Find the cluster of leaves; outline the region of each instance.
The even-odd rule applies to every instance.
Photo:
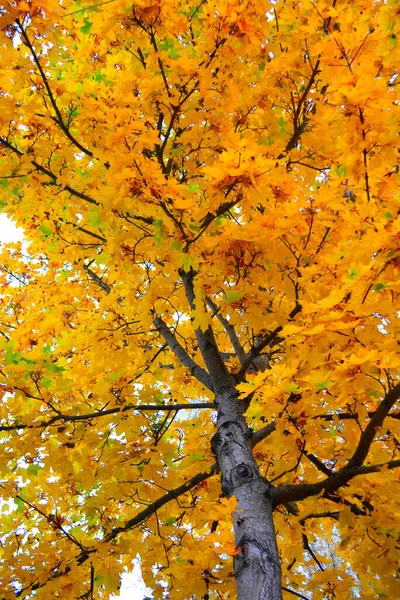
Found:
[[[400,371],[399,344],[400,217],[398,195],[398,107],[399,21],[395,2],[337,1],[203,0],[110,0],[94,6],[70,0],[16,0],[0,6],[0,203],[23,229],[28,242],[3,249],[0,286],[1,379],[0,430],[1,497],[8,506],[1,518],[1,586],[3,597],[101,598],[118,589],[119,574],[140,553],[144,578],[157,597],[183,598],[192,597],[229,597],[235,593],[229,556],[234,554],[230,516],[236,501],[223,499],[210,441],[215,429],[213,391],[195,332],[211,330],[236,384],[254,434],[254,452],[262,473],[275,487],[275,521],[285,589],[317,598],[349,597],[357,588],[364,599],[399,596],[398,472]],[[334,521],[338,535],[337,563],[312,544],[321,537],[330,538]],[[191,274],[194,296],[189,303],[183,275]],[[256,360],[263,357],[269,368],[257,368]]]

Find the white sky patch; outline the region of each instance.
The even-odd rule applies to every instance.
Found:
[[[120,596],[111,595],[110,600],[141,600],[152,597],[151,590],[147,589],[143,581],[139,564],[136,560],[133,572],[123,573],[121,582]]]
[[[4,213],[0,213],[0,243],[4,243],[20,241],[23,239],[23,229],[17,227],[13,221]]]

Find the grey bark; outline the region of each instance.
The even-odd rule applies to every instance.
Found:
[[[239,551],[234,560],[234,570],[239,600],[281,600],[281,572],[272,514],[272,501],[269,483],[262,477],[252,452],[249,430],[242,413],[243,409],[238,399],[236,388],[236,380],[227,370],[217,345],[211,326],[206,331],[196,330],[197,342],[211,380],[217,407],[217,432],[213,438],[212,445],[221,474],[223,495],[228,498],[234,495],[238,501],[237,510],[234,514],[234,532],[236,547]],[[193,280],[196,273],[180,271],[189,305],[193,309],[195,296]]]
[[[239,551],[234,560],[234,570],[239,600],[281,600],[281,572],[273,522],[270,486],[260,473],[252,452],[249,431],[246,425],[238,403],[236,390],[232,387],[220,392],[216,397],[218,411],[217,432],[213,439],[212,444],[222,476],[222,492],[227,497],[235,496],[238,502],[237,510],[234,514],[234,531],[236,547]]]

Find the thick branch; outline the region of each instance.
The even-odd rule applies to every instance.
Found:
[[[128,531],[132,529],[145,521],[164,505],[185,493],[200,483],[214,475],[217,469],[216,465],[213,465],[210,471],[205,473],[198,473],[180,486],[166,493],[134,517],[128,520],[123,526],[114,528],[101,542],[109,542],[115,539],[120,533]]]
[[[259,356],[264,348],[272,343],[279,333],[283,328],[283,326],[278,326],[275,330],[270,333],[258,344],[251,350],[238,373],[236,375],[239,382],[243,380],[247,370],[254,360],[255,358]],[[295,308],[291,311],[289,315],[289,319],[294,318],[302,309],[300,304],[296,303]]]
[[[213,385],[209,374],[192,359],[190,357],[185,350],[179,343],[174,335],[163,320],[159,316],[152,322],[169,347],[184,366],[188,368],[193,376],[201,383],[210,390],[213,391]]]
[[[207,303],[220,323],[224,328],[236,353],[237,357],[242,365],[246,358],[246,354],[241,344],[233,326],[221,313],[220,310],[211,298],[207,297],[206,300]]]
[[[210,374],[212,385],[212,389],[216,392],[226,387],[234,387],[235,383],[233,377],[228,373],[222,356],[218,348],[211,326],[209,326],[204,332],[198,327],[195,332],[198,345],[204,361]],[[195,300],[193,279],[194,281],[195,272],[191,269],[188,273],[182,269],[178,272],[182,278],[188,302],[191,310],[195,309],[194,299]]]
[[[400,460],[396,460],[386,463],[367,466],[363,466],[345,467],[338,472],[319,482],[311,484],[289,485],[275,488],[271,491],[274,507],[284,503],[303,500],[303,499],[320,494],[322,491],[333,492],[343,486],[356,476],[378,472],[383,468],[393,469],[400,467]]]
[[[327,421],[333,421],[336,416],[341,420],[358,419],[359,416],[357,412],[352,413],[350,412],[348,413],[322,414],[314,416],[313,419],[321,419]],[[395,419],[400,421],[400,412],[388,413],[387,417]],[[374,411],[370,411],[367,413],[370,418],[374,415]]]
[[[333,512],[327,511],[328,512],[316,513],[311,513],[300,519],[299,524],[304,525],[307,520],[315,518],[331,518],[336,520],[339,518],[340,512],[338,511]]]
[[[253,447],[260,442],[266,438],[270,435],[275,431],[276,425],[275,421],[272,421],[272,422],[266,425],[257,431],[252,434],[251,441],[251,446]]]
[[[400,397],[400,383],[399,383],[388,392],[383,400],[373,414],[368,424],[362,434],[361,434],[359,442],[348,464],[349,467],[359,466],[362,465],[368,454],[371,445],[375,437],[377,430],[382,424],[385,418],[395,403]]]

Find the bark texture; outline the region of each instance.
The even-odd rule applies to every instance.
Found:
[[[239,552],[234,559],[234,569],[238,593],[238,600],[281,600],[281,570],[275,535],[272,513],[272,503],[269,484],[260,474],[252,452],[249,431],[241,413],[236,390],[232,387],[221,392],[215,397],[218,408],[218,419],[217,432],[213,439],[212,444],[222,476],[222,489],[225,497],[236,496],[239,506],[234,516],[234,530],[236,547]]]
[[[238,593],[238,600],[281,600],[281,570],[275,535],[272,513],[272,501],[269,483],[261,476],[252,451],[250,433],[243,416],[243,411],[246,403],[238,400],[238,393],[236,389],[237,379],[234,375],[228,372],[210,325],[205,331],[196,329],[197,342],[207,370],[206,374],[201,372],[202,379],[198,377],[199,369],[198,365],[190,364],[191,372],[204,383],[207,374],[207,387],[213,390],[218,413],[217,424],[217,432],[213,438],[212,445],[221,474],[223,495],[228,498],[235,496],[238,502],[237,511],[234,515],[234,531],[237,554],[234,560],[234,570]],[[186,272],[180,271],[190,309],[194,309],[195,292],[194,283],[196,274],[193,270]],[[169,339],[161,329],[162,323],[161,319],[156,319],[154,323],[176,354],[181,350],[175,340]],[[229,338],[233,338],[235,334],[233,328],[226,322]],[[254,352],[248,365],[249,367],[259,355]],[[242,356],[246,363],[247,358]]]

